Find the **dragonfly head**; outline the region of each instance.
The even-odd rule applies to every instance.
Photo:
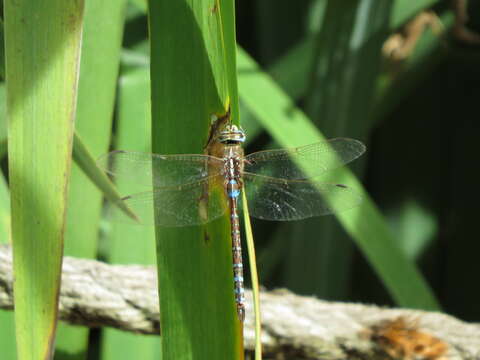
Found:
[[[218,138],[219,141],[224,144],[234,144],[243,143],[245,140],[246,136],[244,130],[236,126],[237,125],[227,124],[224,129],[219,133]]]

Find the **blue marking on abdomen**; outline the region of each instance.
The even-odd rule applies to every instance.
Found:
[[[239,184],[238,183],[235,179],[230,179],[228,182],[229,185],[232,185],[233,189],[228,189],[227,193],[230,198],[235,198],[239,197],[240,193],[240,190],[234,187]]]
[[[229,190],[228,192],[228,196],[231,198],[237,198],[240,194],[240,190],[236,189],[232,189],[234,190]]]

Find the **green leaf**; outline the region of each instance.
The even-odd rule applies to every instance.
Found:
[[[11,191],[12,237],[13,241],[15,284],[15,316],[18,359],[52,359],[56,326],[66,209],[66,202],[71,162],[71,154],[81,39],[83,11],[83,1],[50,0],[39,2],[7,0],[5,6],[6,73],[7,80],[7,115],[9,123],[9,176]]]
[[[235,122],[238,106],[234,81],[236,76],[233,49],[235,50],[233,0],[210,1],[162,0],[149,2],[151,46],[152,124],[152,148],[154,153],[166,154],[179,153],[202,153],[207,143],[211,118],[213,114],[224,115],[230,105]],[[243,359],[243,341],[234,303],[231,261],[232,261],[228,220],[226,216],[206,226],[179,228],[157,228],[157,258],[159,277],[163,359]]]
[[[82,46],[78,101],[76,112],[76,132],[81,135],[89,150],[97,157],[108,150],[116,89],[118,68],[123,30],[125,1],[109,0],[105,1],[91,1],[86,3]],[[65,254],[83,258],[95,258],[97,251],[98,227],[102,202],[102,195],[95,186],[75,163],[72,168],[72,174],[69,192],[69,204],[65,240]],[[88,339],[89,329],[70,326],[60,324],[57,339],[57,351],[56,359],[85,359],[87,354]]]
[[[140,68],[121,75],[119,83],[119,99],[117,128],[114,149],[144,152],[151,152],[150,88],[150,81],[148,68]],[[112,223],[108,241],[109,246],[108,258],[109,262],[117,264],[121,263],[128,264],[132,263],[150,265],[155,263],[155,249],[154,228],[145,226],[131,226],[127,224]],[[157,337],[136,335],[111,329],[104,329],[102,337],[101,360],[133,359],[137,358],[142,360],[159,359],[160,354],[160,343]],[[135,184],[117,181],[116,185],[120,192],[126,195],[138,192],[135,188]]]

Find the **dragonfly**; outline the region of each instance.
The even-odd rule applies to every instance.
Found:
[[[220,156],[195,154],[160,155],[119,150],[108,153],[98,160],[99,166],[117,180],[130,181],[145,187],[145,191],[123,197],[121,201],[135,214],[135,221],[140,224],[173,227],[202,225],[222,217],[228,210],[231,228],[234,296],[239,320],[243,322],[245,318],[245,302],[239,207],[241,191],[245,191],[250,216],[261,219],[279,221],[298,220],[334,213],[355,207],[361,202],[361,196],[347,185],[317,181],[316,178],[357,158],[365,152],[365,146],[359,141],[347,138],[339,138],[290,149],[270,150],[255,152],[245,156],[242,146],[246,138],[245,132],[234,124],[227,124],[217,134],[215,140],[220,146]],[[116,206],[110,216],[116,219],[131,220]]]

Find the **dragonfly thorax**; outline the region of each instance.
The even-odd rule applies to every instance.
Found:
[[[233,179],[231,178],[239,179],[243,171],[243,148],[238,144],[226,144],[223,155],[224,165],[223,174],[228,179]]]
[[[236,125],[229,124],[225,126],[225,128],[219,133],[218,137],[218,141],[221,143],[226,144],[239,144],[244,142],[246,137],[244,130],[236,126]]]

